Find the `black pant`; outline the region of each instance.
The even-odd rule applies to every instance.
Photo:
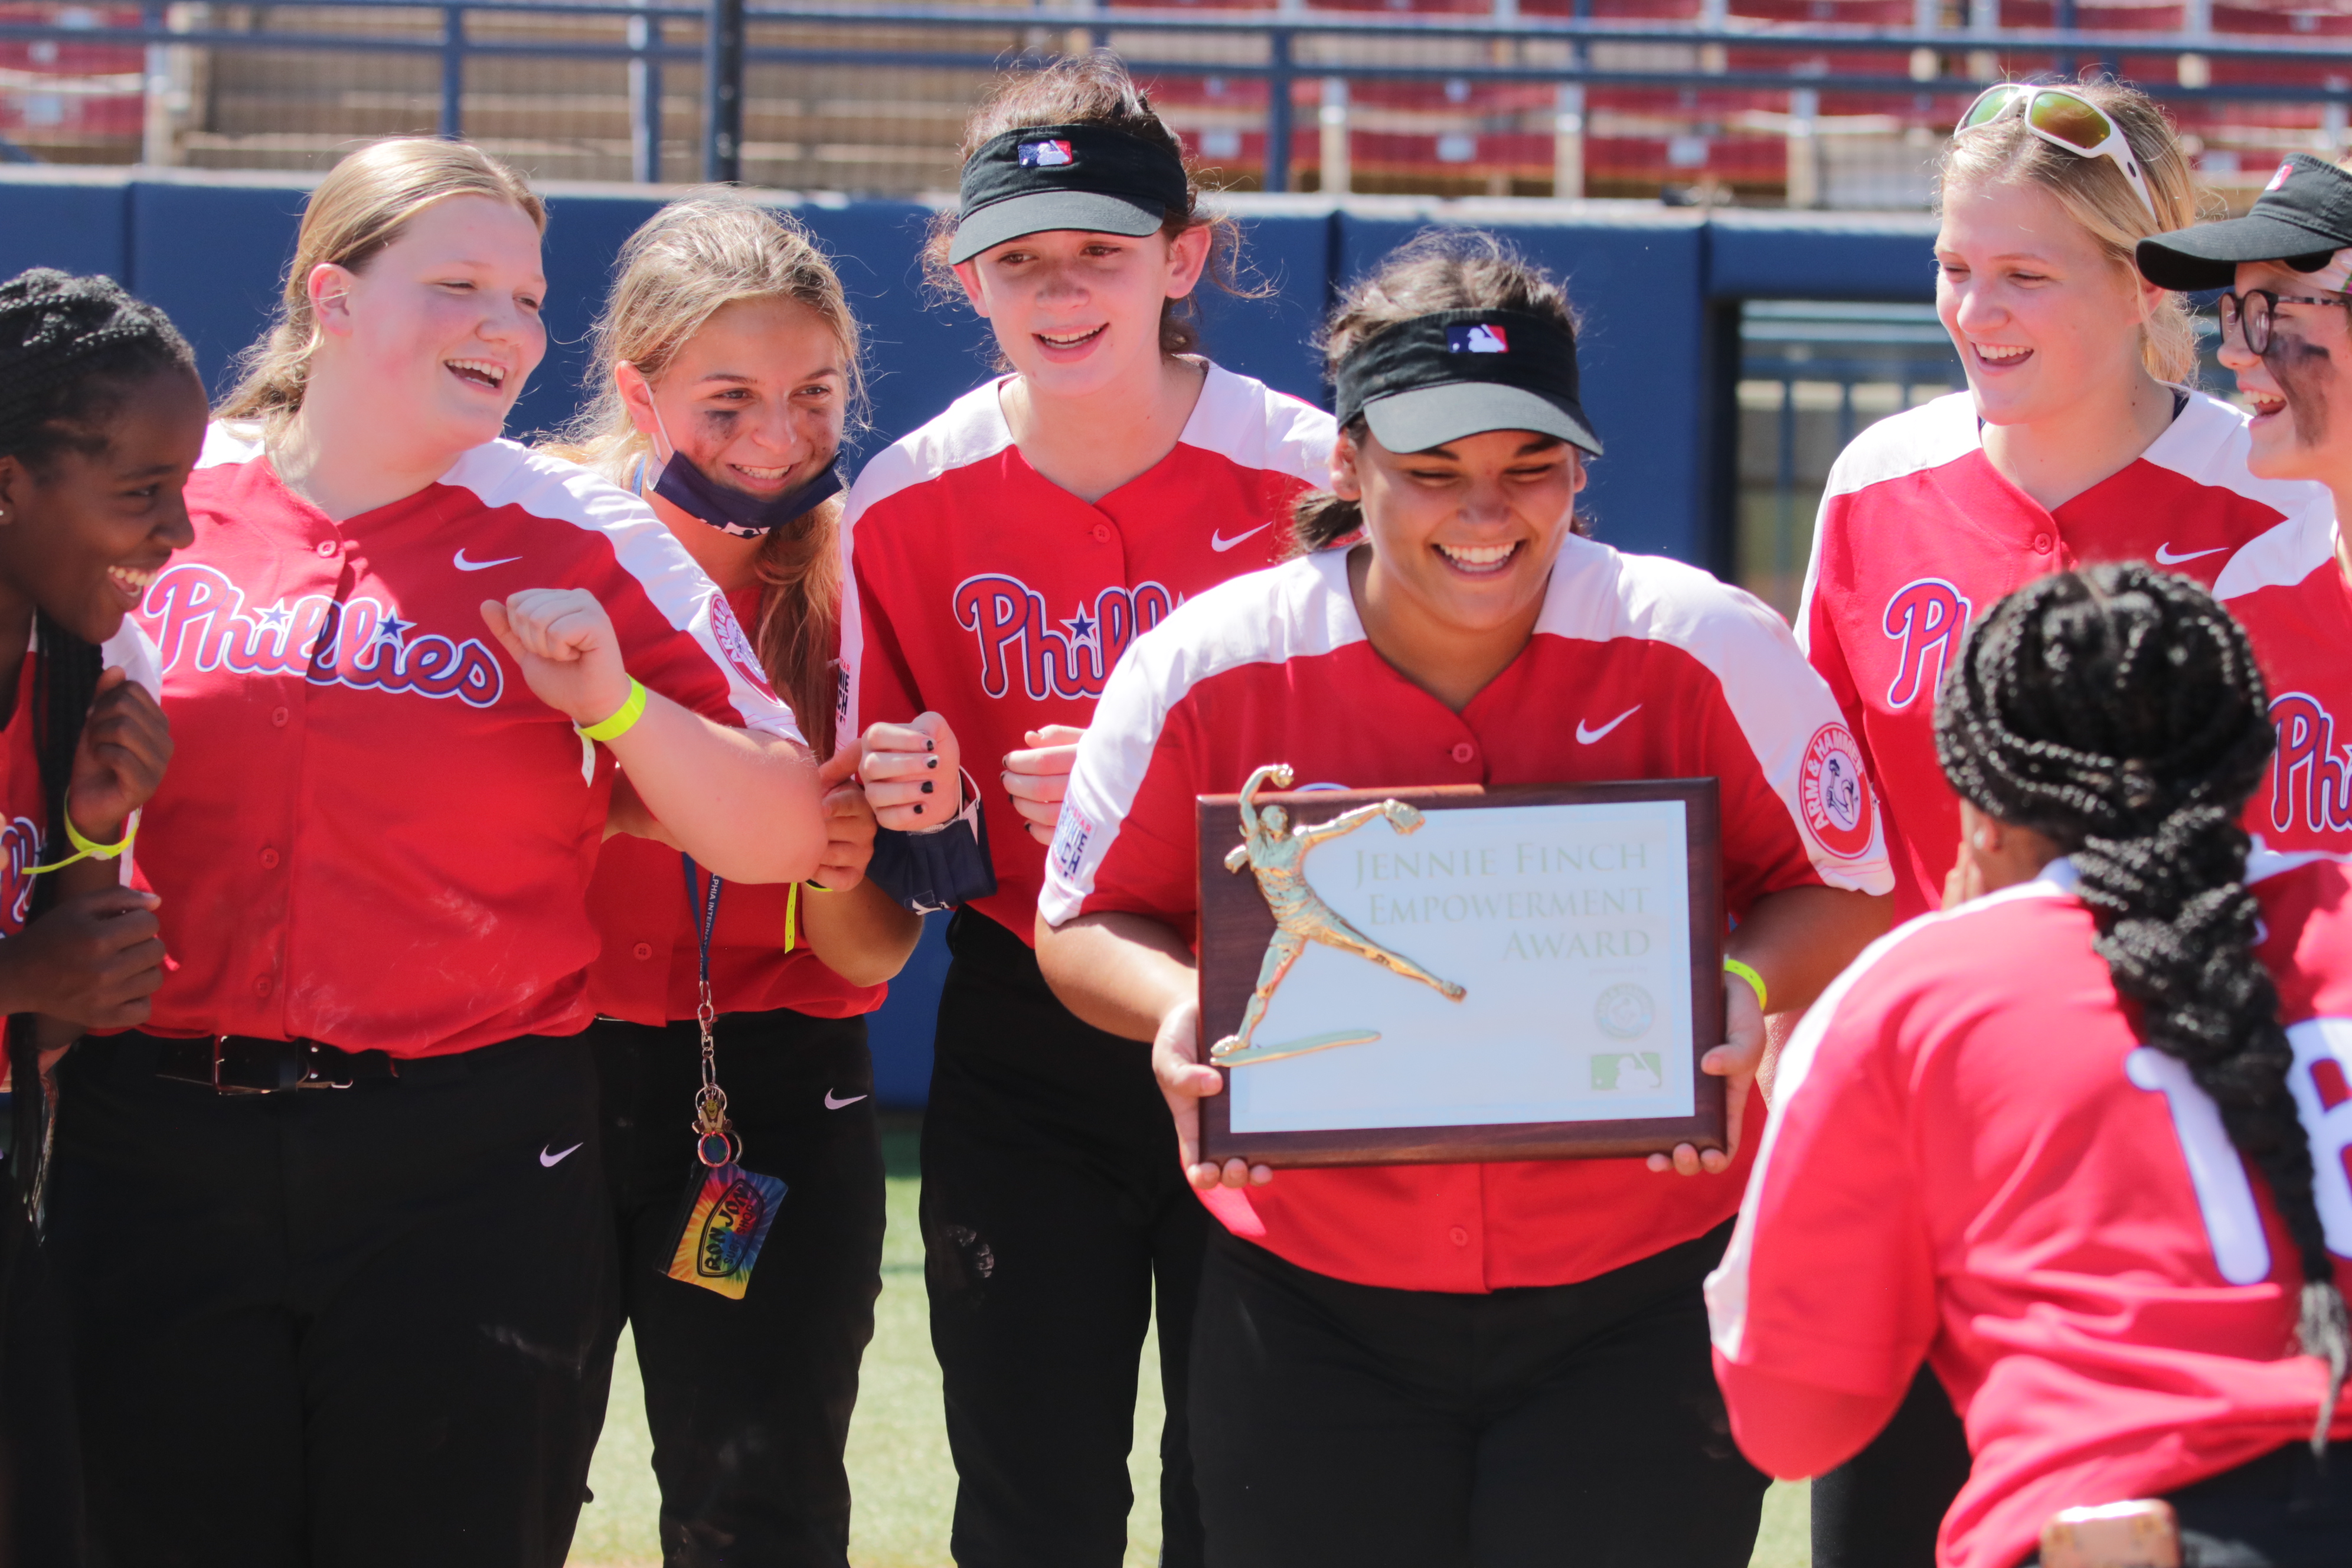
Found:
[[[2333,1446],[2325,1462],[2315,1461],[2306,1443],[2297,1442],[2168,1495],[2180,1522],[2183,1568],[2341,1568],[2352,1560],[2352,1464]],[[2025,1568],[2032,1568],[2039,1557],[2028,1559]]]
[[[63,1063],[49,1223],[75,1341],[93,1562],[104,1568],[557,1568],[565,1558],[608,1388],[595,1349],[614,1333],[615,1283],[588,1048],[578,1039],[524,1038],[405,1068],[399,1083],[236,1097],[153,1076],[154,1041],[136,1035],[83,1042]]]
[[[782,1179],[789,1188],[740,1300],[667,1277],[688,1185],[703,1170],[695,1158],[692,1105],[699,1082],[699,1032],[690,1020],[658,1028],[604,1019],[589,1030],[602,1081],[604,1149],[626,1309],[634,1331],[661,1493],[660,1542],[667,1568],[846,1568],[851,1502],[844,1455],[879,1288],[886,1194],[865,1019],[829,1020],[782,1010],[719,1017],[715,1063],[749,1170]]]
[[[1309,1271],[1220,1231],[1212,1234],[1202,1285],[1193,1360],[1193,1439],[1213,1568],[1518,1568],[1550,1563],[1601,1568],[1746,1568],[1769,1479],[1738,1453],[1712,1373],[1700,1282],[1728,1240],[1729,1226],[1585,1282],[1468,1295],[1365,1287]]]
[[[948,1432],[960,1481],[950,1550],[962,1568],[1112,1568],[1125,1556],[1136,1376],[1156,1292],[1166,1421],[1160,1442],[1164,1565],[1195,1568],[1202,1550],[1184,1400],[1205,1215],[1181,1175],[1171,1121],[1150,1069],[1148,1047],[1083,1025],[1050,994],[1026,945],[983,916],[962,910],[948,929],[952,961],[942,993],[933,1077],[923,1131],[921,1215],[933,1342],[943,1373]]]
[[[1971,1462],[1965,1430],[1935,1372],[1923,1364],[1905,1399],[1882,1432],[1851,1460],[1816,1479],[1810,1493],[1813,1568],[1934,1568],[1937,1538],[1943,1520],[1970,1473]]]

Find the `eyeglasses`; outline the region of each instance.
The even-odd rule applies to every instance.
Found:
[[[2220,316],[2225,341],[2232,331],[2239,333],[2248,351],[2258,356],[2265,354],[2271,343],[2275,309],[2282,304],[2352,305],[2352,296],[2341,293],[2313,296],[2280,296],[2266,289],[2224,292],[2219,298]]]
[[[1985,90],[1963,115],[1955,129],[1955,136],[1995,123],[2014,110],[2021,113],[2028,129],[2040,139],[2084,158],[2108,157],[2119,167],[2160,228],[2163,224],[2128,142],[2113,120],[2090,100],[2065,88],[2002,82]]]

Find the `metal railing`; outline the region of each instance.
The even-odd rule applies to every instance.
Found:
[[[1581,89],[1601,87],[1787,92],[1794,110],[1816,110],[1822,92],[1911,100],[1971,94],[1996,70],[2117,68],[2126,60],[2178,62],[2171,80],[2139,72],[2136,83],[2157,97],[2182,102],[2352,105],[2352,37],[2109,31],[1936,26],[1940,3],[1918,0],[1919,25],[1905,27],[1741,21],[1710,0],[1699,24],[1591,18],[1589,0],[1567,16],[1521,16],[1515,0],[1496,0],[1489,15],[1316,12],[1290,0],[1271,10],[1153,9],[1061,5],[755,5],[741,0],[597,4],[591,0],[464,0],[420,6],[412,0],[328,0],[335,12],[438,12],[439,34],[173,26],[165,5],[146,3],[137,26],[0,20],[0,42],[107,42],[147,47],[152,60],[164,48],[356,51],[438,57],[441,134],[463,135],[467,61],[496,57],[623,61],[629,67],[633,164],[640,180],[659,177],[663,66],[697,61],[702,67],[701,168],[708,180],[740,177],[745,68],[751,65],[1001,68],[1011,57],[1118,40],[1138,76],[1254,79],[1265,82],[1264,188],[1289,189],[1297,79],[1550,84],[1561,89],[1559,133],[1576,134]],[[1025,41],[1012,50],[759,44],[751,30],[768,24],[831,30],[1018,28]],[[471,37],[468,18],[484,14],[625,19],[625,41]],[[2214,80],[2213,66],[2287,62],[2326,73],[2320,81]],[[1254,41],[1259,58],[1213,60],[1153,47],[1202,37]],[[1696,51],[1696,66],[1632,63],[1599,46],[1675,45]],[[1487,45],[1476,58],[1413,59],[1395,44],[1438,40]],[[1301,43],[1390,45],[1365,57],[1301,58]],[[1784,69],[1730,64],[1731,52],[1787,58]],[[1906,57],[1900,75],[1874,61],[1843,69],[1841,57]],[[2076,20],[2075,0],[2056,0],[2060,23]],[[671,41],[672,28],[698,30],[697,42]]]

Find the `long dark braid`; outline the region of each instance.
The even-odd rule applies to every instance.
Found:
[[[2217,1106],[2232,1145],[2266,1176],[2301,1262],[2300,1348],[2327,1362],[2329,1388],[2312,1441],[2323,1452],[2352,1342],[2314,1191],[2314,1162],[2286,1077],[2293,1061],[2273,980],[2253,956],[2258,908],[2243,881],[2250,840],[2239,818],[2275,746],[2263,681],[2242,628],[2192,582],[2132,563],[2048,576],[2006,597],[1971,630],[1938,699],[1935,737],[1943,769],[1958,793],[2000,821],[2046,834],[2073,858],[2116,991],[2137,1007],[2147,1044],[2181,1061]]]
[[[35,268],[0,285],[0,453],[37,473],[65,451],[100,453],[108,444],[108,424],[126,392],[146,377],[172,370],[195,374],[193,351],[162,311],[131,297],[110,279]],[[73,760],[101,671],[101,651],[37,612],[31,657],[37,657],[32,718],[45,810],[45,846],[51,850],[65,843],[66,796]],[[8,1020],[6,1037],[14,1087],[14,1167],[20,1196],[30,1197],[29,1171],[45,1128],[32,1017],[22,1014]],[[27,919],[37,919],[57,902],[55,878],[37,878]]]

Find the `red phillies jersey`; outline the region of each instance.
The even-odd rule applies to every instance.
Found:
[[[1948,1568],[2011,1568],[2057,1510],[2161,1494],[2308,1436],[2325,1387],[2323,1363],[2293,1354],[2301,1267],[2264,1189],[2229,1143],[2217,1109],[2178,1060],[2141,1042],[2092,942],[2095,924],[2063,859],[2034,881],[1907,924],[1872,946],[1811,1011],[1782,1058],[1772,1115],[1726,1260],[1707,1284],[1714,1338],[1738,1428],[1768,1430],[1776,1409],[1738,1371],[1892,1401],[1927,1358],[1965,1418],[1974,1467],[1941,1530],[1937,1561]],[[2333,860],[2310,862],[2257,883],[2297,1059],[2289,1076],[2313,1141],[2331,1250],[2352,1254],[2352,1196],[2344,1170],[2352,1107],[2352,878]],[[2333,1429],[2352,1436],[2352,1408]]]
[[[602,942],[601,955],[589,974],[589,1003],[597,1014],[648,1025],[694,1018],[698,1006],[699,944],[696,925],[700,908],[688,904],[680,852],[653,841],[619,834],[604,841],[589,891],[590,910]],[[887,986],[856,987],[827,967],[805,943],[800,919],[806,900],[828,896],[791,884],[730,884],[721,889],[710,955],[714,1005],[721,1014],[788,1008],[818,1017],[841,1018],[870,1012],[884,1001]],[[739,625],[758,626],[765,588],[756,585],[726,595]],[[698,886],[708,888],[708,873],[698,870]]]
[[[1570,537],[1564,544],[1534,637],[1515,661],[1457,714],[1400,675],[1371,647],[1353,605],[1343,549],[1255,574],[1202,596],[1139,644],[1113,677],[1070,784],[1039,910],[1055,925],[1094,910],[1133,910],[1192,935],[1197,910],[1196,795],[1237,791],[1254,768],[1278,757],[1306,780],[1363,788],[1717,776],[1720,782],[1726,905],[1736,919],[1766,892],[1817,883],[1884,894],[1891,880],[1866,783],[1835,709],[1779,617],[1757,600],[1693,568]],[[1580,1281],[1703,1234],[1734,1213],[1750,1155],[1745,1149],[1726,1174],[1688,1178],[1651,1173],[1638,1158],[1284,1170],[1265,1187],[1209,1194],[1210,1207],[1230,1229],[1310,1269],[1363,1284],[1465,1292]]]
[[[608,810],[613,762],[536,697],[481,620],[479,604],[527,587],[585,587],[611,616],[630,672],[649,688],[717,721],[800,738],[722,597],[643,502],[574,466],[501,440],[468,451],[436,485],[339,524],[283,488],[259,447],[231,426],[215,426],[186,492],[196,537],[152,584],[138,616],[157,643],[176,754],[147,815],[138,848],[178,971],[166,975],[148,1026],[158,1033],[301,1037],[412,1057],[463,1050],[525,1033],[568,1033],[586,1026],[585,973],[598,948],[585,898]]]
[[[2265,783],[2250,802],[2245,825],[2272,849],[2352,850],[2352,589],[2336,555],[2336,531],[2332,512],[2315,512],[2280,524],[2234,554],[2215,584],[2216,595],[2248,632],[2265,678],[2278,743]],[[2346,721],[2345,732],[2336,734],[2337,715]]]
[[[2210,584],[2235,549],[2286,517],[2327,508],[2326,491],[2319,485],[2257,480],[2246,471],[2245,414],[2197,393],[2137,461],[2050,513],[1999,474],[1984,453],[1972,396],[1961,391],[1883,421],[1861,434],[1833,465],[1817,523],[1798,635],[1843,707],[1886,808],[1898,921],[1937,907],[1958,845],[1958,805],[1935,757],[1931,728],[1938,685],[1971,616],[2038,575],[2088,564],[2142,558]]]
[[[1003,754],[1023,748],[1024,731],[1050,724],[1088,725],[1111,668],[1130,642],[1192,595],[1287,553],[1291,501],[1304,489],[1327,483],[1336,426],[1326,413],[1213,364],[1178,446],[1154,468],[1090,505],[1036,474],[1015,448],[998,401],[1002,380],[979,388],[871,461],[850,494],[843,535],[853,593],[844,596],[842,735],[934,710],[950,721],[993,823],[989,837],[999,891],[973,905],[1029,942],[1045,858],[998,781]]]

